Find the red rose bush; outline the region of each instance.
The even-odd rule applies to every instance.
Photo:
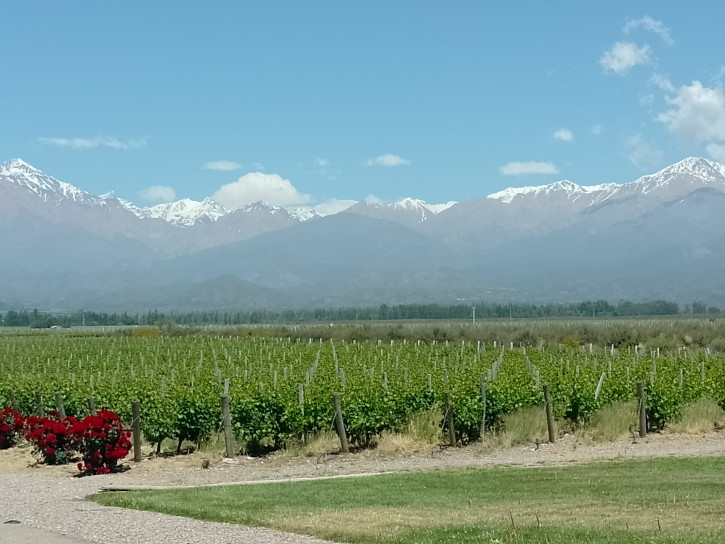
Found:
[[[105,474],[120,471],[119,461],[127,456],[132,446],[129,440],[130,431],[124,430],[118,415],[106,410],[101,410],[97,415],[86,417],[83,421],[78,423],[75,429],[75,433],[80,446],[80,450],[83,455],[83,462],[78,463],[78,468],[84,475]]]
[[[102,409],[98,414],[88,416],[81,421],[73,417],[59,419],[56,413],[50,413],[48,417],[30,416],[25,422],[25,439],[33,445],[35,455],[41,463],[52,465],[63,465],[82,456],[82,460],[77,466],[82,475],[106,474],[122,470],[119,462],[127,456],[132,446],[129,440],[130,431],[124,430],[118,414]],[[2,444],[2,435],[0,435],[0,447]],[[2,424],[0,431],[6,427]]]
[[[0,449],[7,449],[15,445],[20,437],[22,436],[25,423],[23,416],[13,408],[9,407],[0,411]]]
[[[75,457],[78,447],[78,443],[75,437],[75,427],[79,422],[73,417],[68,417],[64,419],[59,419],[56,413],[51,413],[49,417],[30,416],[26,421],[26,432],[25,439],[33,445],[35,455],[42,464],[57,465],[67,464]]]

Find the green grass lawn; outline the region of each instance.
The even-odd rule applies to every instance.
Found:
[[[274,528],[341,542],[366,543],[582,543],[683,543],[712,544],[725,542],[725,458],[664,459],[612,462],[554,468],[503,468],[452,470],[319,481],[156,491],[105,493],[92,497],[100,504],[155,511],[201,519]]]

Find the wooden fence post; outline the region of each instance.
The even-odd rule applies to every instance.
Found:
[[[141,443],[140,407],[140,401],[137,399],[132,399],[132,429],[133,451],[134,452],[133,459],[134,462],[139,462],[142,460]],[[90,408],[91,401],[93,401],[93,409],[95,414],[95,403],[92,398],[89,398],[89,410]]]
[[[480,439],[482,440],[484,439],[486,424],[486,398],[487,382],[485,376],[481,376],[481,390],[482,412],[482,416],[480,430]]]
[[[456,437],[454,423],[454,418],[452,402],[451,397],[451,393],[447,392],[445,395],[445,400],[446,412],[448,428],[448,432],[449,444],[453,447],[457,446]]]
[[[305,413],[305,409],[304,405],[305,403],[304,384],[298,382],[298,401],[303,419]],[[304,426],[303,431],[301,438],[304,445],[306,442],[306,437],[304,431]]]
[[[61,392],[55,392],[55,401],[56,409],[58,413],[58,417],[61,419],[66,419],[66,414],[63,401],[63,396]]]
[[[646,394],[645,389],[644,382],[641,381],[637,383],[637,389],[639,412],[639,435],[641,438],[645,438],[647,433],[646,398]]]
[[[232,430],[231,417],[230,403],[228,395],[222,395],[221,398],[222,418],[225,440],[225,458],[235,458],[235,448]]]
[[[341,408],[340,397],[338,393],[332,393],[332,401],[334,412],[334,418],[338,435],[341,443],[341,453],[349,453],[349,449]]]
[[[41,393],[37,392],[35,394],[35,405],[36,403],[35,415],[39,417],[44,417],[45,413],[42,397]]]
[[[553,411],[548,385],[544,385],[543,388],[545,404],[545,409],[546,415],[549,440],[550,443],[556,443],[556,433],[554,424]]]
[[[89,415],[96,415],[97,412],[96,407],[95,400],[92,396],[87,398],[87,406]]]

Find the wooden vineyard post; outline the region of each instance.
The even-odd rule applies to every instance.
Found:
[[[227,395],[222,395],[221,398],[222,418],[225,441],[225,458],[234,458],[235,454],[235,449],[233,435],[232,431],[231,416],[229,396]]]
[[[88,397],[87,400],[87,406],[89,415],[96,415],[97,411],[96,408],[95,399],[92,397]]]
[[[10,405],[14,410],[19,411],[18,403],[14,390],[11,389],[9,392],[10,401]]]
[[[61,392],[56,392],[55,399],[56,409],[58,413],[58,417],[61,419],[66,419],[66,413],[64,408],[63,397]]]
[[[646,396],[644,382],[637,382],[637,391],[639,411],[639,435],[641,438],[645,438],[647,433],[646,402]]]
[[[298,401],[300,408],[301,413],[304,419],[305,410],[304,405],[305,401],[304,388],[304,384],[298,382]],[[303,444],[307,443],[306,442],[306,437],[303,429],[303,431],[301,439]]]
[[[132,431],[133,449],[134,453],[133,458],[134,463],[142,461],[141,443],[140,407],[140,401],[137,399],[132,399]],[[90,401],[94,400],[90,398],[89,401],[89,410],[90,408]],[[95,411],[95,406],[92,407]]]
[[[482,410],[482,414],[480,430],[480,439],[482,440],[484,439],[486,423],[486,396],[487,382],[485,376],[481,376],[481,392]]]
[[[549,388],[546,384],[543,388],[545,404],[545,409],[546,415],[549,440],[550,443],[556,443],[556,435],[554,423],[553,413],[553,409],[549,392]]]
[[[447,419],[448,431],[449,444],[453,447],[457,446],[456,437],[454,423],[454,418],[452,402],[451,397],[451,393],[447,392],[445,395],[446,415]]]
[[[41,393],[36,392],[35,395],[35,405],[36,403],[35,415],[39,417],[43,417],[45,414],[45,412]]]
[[[341,409],[341,405],[339,393],[332,393],[332,401],[334,413],[334,418],[338,435],[340,440],[342,453],[349,453],[349,448]]]

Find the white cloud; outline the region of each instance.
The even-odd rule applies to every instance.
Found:
[[[147,141],[146,137],[131,139],[124,141],[108,136],[97,136],[93,138],[71,138],[41,137],[37,139],[41,144],[77,150],[86,150],[101,147],[122,150],[129,150],[141,148],[146,145]]]
[[[599,124],[594,124],[591,128],[591,133],[596,136],[601,135],[603,131],[603,126]]]
[[[294,206],[307,204],[310,200],[310,196],[299,192],[290,182],[276,174],[266,174],[259,172],[253,172],[244,175],[235,182],[224,185],[211,197],[227,209],[233,210],[242,206],[263,200],[271,205],[284,206]]]
[[[573,142],[574,138],[572,131],[566,128],[563,128],[558,130],[553,133],[553,137],[558,140],[565,142]]]
[[[619,74],[623,74],[636,65],[645,64],[650,61],[649,53],[650,49],[647,44],[639,48],[635,43],[627,42],[617,42],[610,50],[605,52],[599,60],[599,63],[604,67],[605,71],[611,71]]]
[[[643,170],[647,170],[659,166],[662,160],[662,152],[643,140],[640,133],[630,137],[625,140],[625,155],[634,165]]]
[[[374,158],[375,159],[369,159],[363,164],[366,166],[375,166],[392,167],[411,164],[409,163],[411,162],[399,156],[389,154],[385,154]]]
[[[324,168],[330,165],[330,161],[328,159],[322,158],[316,158],[314,162],[315,165],[321,168]]]
[[[335,214],[345,210],[358,203],[354,200],[334,199],[330,200],[313,206],[313,208],[318,214],[322,216]]]
[[[150,186],[139,193],[142,199],[150,203],[156,204],[172,202],[176,199],[175,192],[173,188],[166,186]]]
[[[716,140],[725,140],[725,94],[722,89],[703,87],[699,81],[693,81],[691,86],[682,86],[675,97],[667,100],[673,108],[658,115],[657,120],[665,124],[670,132],[683,142],[693,144]]]
[[[525,162],[510,162],[500,167],[500,172],[504,175],[515,175],[538,174],[554,174],[559,172],[559,170],[552,162],[542,162],[529,161]]]
[[[364,200],[364,202],[371,204],[384,204],[385,202],[384,200],[374,195],[370,194]]]
[[[706,150],[709,156],[716,161],[725,164],[725,145],[711,143],[706,146]]]
[[[646,95],[640,96],[639,101],[640,105],[646,108],[649,108],[654,102],[654,96],[653,94],[650,94]]]
[[[643,18],[628,21],[622,30],[627,34],[634,30],[641,28],[656,34],[668,45],[673,45],[674,41],[671,36],[670,29],[661,22],[656,20],[649,16],[641,17]]]
[[[669,93],[674,92],[675,88],[669,79],[661,74],[655,72],[652,76],[649,81],[650,83],[655,85],[661,89]]]
[[[204,164],[204,168],[209,170],[226,171],[231,171],[241,169],[242,165],[233,161],[225,160],[218,160],[216,161],[210,161]]]

